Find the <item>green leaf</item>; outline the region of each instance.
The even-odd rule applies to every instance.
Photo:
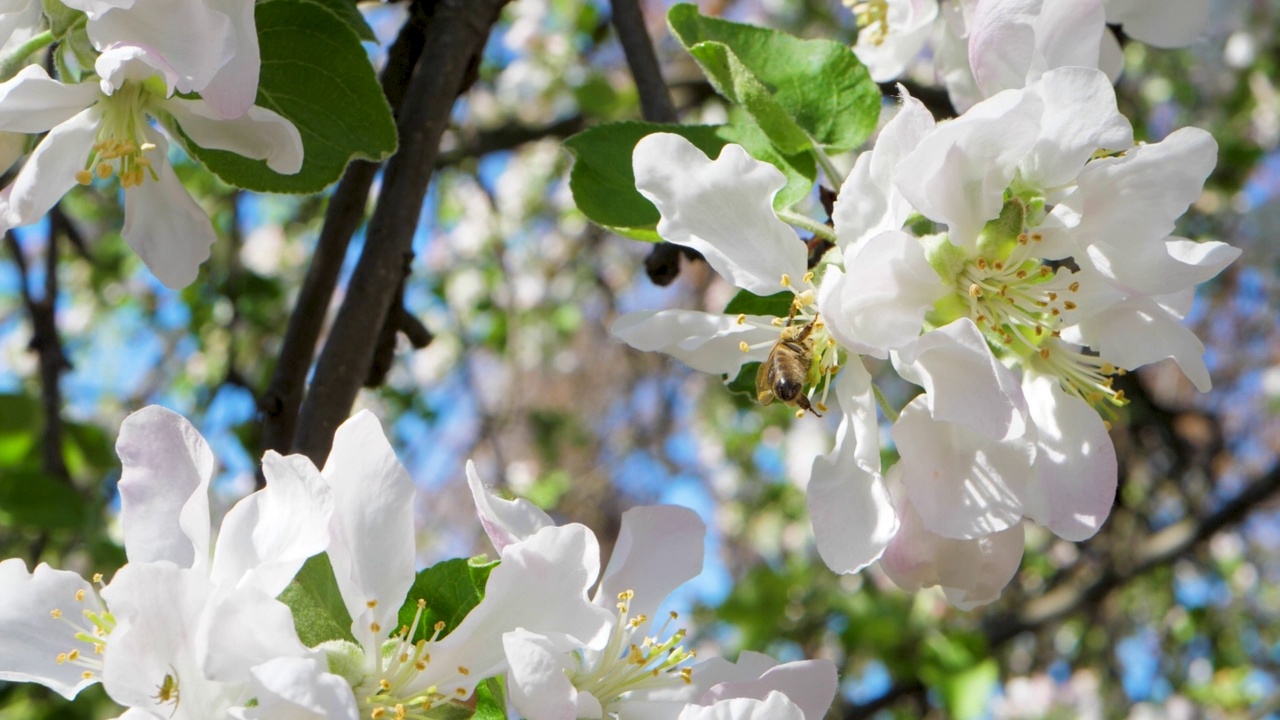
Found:
[[[378,43],[378,38],[359,10],[354,0],[309,0],[323,7],[344,21],[353,32],[358,36],[360,40],[374,43]]]
[[[759,396],[756,387],[756,376],[760,366],[761,362],[751,362],[743,365],[736,376],[732,380],[728,380],[728,375],[721,376],[726,380],[726,387],[731,393],[745,396],[756,402]]]
[[[749,125],[685,126],[635,122],[600,124],[565,140],[565,147],[573,154],[575,161],[570,177],[570,188],[579,209],[591,220],[624,236],[651,242],[661,241],[655,229],[660,216],[656,208],[636,190],[632,162],[635,145],[644,137],[655,132],[668,132],[682,135],[711,158],[717,157],[725,144],[734,143],[743,145],[754,157],[777,167],[787,177],[787,184],[775,197],[774,208],[788,207],[807,195],[812,186],[816,172],[813,157],[807,154],[786,155],[773,148],[761,128]]]
[[[727,315],[737,315],[742,314],[781,317],[786,318],[790,312],[791,304],[795,297],[794,293],[785,290],[769,296],[759,296],[745,290],[740,290],[725,306],[723,313]]]
[[[257,5],[255,15],[261,50],[261,73],[256,104],[276,112],[293,122],[301,134],[305,154],[302,169],[295,175],[283,175],[270,170],[263,161],[249,159],[231,152],[199,147],[183,136],[190,153],[228,184],[257,192],[316,193],[337,179],[352,158],[380,160],[394,152],[397,142],[395,122],[360,40],[347,21],[325,8],[338,0],[268,0]]]
[[[85,511],[83,501],[73,487],[51,476],[38,471],[7,469],[0,477],[0,525],[26,526],[43,530],[56,529],[72,529],[80,527],[84,523]]]
[[[22,464],[25,459],[34,455],[39,440],[37,431],[43,422],[43,412],[39,401],[32,397],[24,395],[0,394],[0,467],[14,468]]]
[[[331,564],[326,553],[309,558],[289,585],[279,596],[279,600],[291,609],[298,636],[306,646],[313,647],[328,640],[344,640],[355,643],[355,639],[350,630],[351,618],[342,599]]]
[[[853,149],[867,139],[878,121],[881,101],[879,89],[849,47],[830,40],[802,40],[779,31],[701,16],[693,4],[679,4],[671,8],[667,18],[674,34],[699,63],[715,88],[726,98],[744,107],[783,152],[794,153],[809,149],[811,142],[835,151]]]
[[[507,704],[503,678],[500,676],[487,679],[477,686],[477,702],[474,716],[475,720],[507,720],[506,709]]]
[[[945,677],[940,684],[944,703],[949,711],[949,715],[957,720],[968,720],[982,716],[999,680],[999,666],[995,659],[989,658],[976,665]]]
[[[478,558],[468,559],[459,558],[441,562],[418,573],[398,616],[398,626],[412,626],[418,608],[417,604],[419,599],[423,600],[426,609],[415,631],[414,640],[432,637],[436,623],[443,622],[444,626],[437,638],[446,637],[483,598],[485,585],[489,575],[498,562]]]

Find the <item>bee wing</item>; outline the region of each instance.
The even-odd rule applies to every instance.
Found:
[[[776,345],[765,361],[761,363],[757,371],[755,382],[757,393],[757,399],[760,404],[767,405],[771,403],[775,398],[772,388],[769,370],[775,362],[775,354],[778,350]]]

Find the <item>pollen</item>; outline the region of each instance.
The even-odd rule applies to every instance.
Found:
[[[50,611],[50,616],[55,619],[58,619],[62,617],[62,613],[60,609],[56,608]]]
[[[781,274],[780,283],[783,288],[791,286],[791,280],[789,275],[785,273]]]
[[[372,632],[376,634],[380,632],[381,628],[380,624],[376,622],[372,622],[369,627]]]
[[[374,599],[366,601],[366,606],[371,609],[376,608],[378,604],[378,600]]]
[[[815,277],[815,273],[812,271],[807,271],[801,280],[807,284],[813,283],[812,282]]]
[[[91,184],[93,180],[93,174],[88,170],[80,170],[75,173],[75,178],[78,184],[87,186]]]
[[[745,324],[746,318],[746,314],[742,313],[737,316],[736,320],[736,324],[740,326]]]
[[[750,350],[748,343],[744,341],[740,341],[739,348],[742,353],[748,353]]]
[[[78,589],[75,594],[75,598],[77,602],[83,602],[86,595],[85,589]]]
[[[457,671],[464,676],[470,676],[470,670],[466,667],[461,665],[457,667]]]

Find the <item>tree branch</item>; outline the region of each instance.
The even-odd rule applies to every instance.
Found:
[[[423,53],[409,82],[398,122],[400,148],[387,164],[382,190],[368,227],[366,243],[329,336],[317,362],[313,384],[301,406],[295,446],[320,466],[328,455],[335,429],[348,416],[362,382],[368,377],[376,341],[390,308],[418,222],[423,202],[454,102],[474,75],[481,50],[505,0],[439,0],[430,19]]]
[[[678,119],[668,86],[663,79],[652,42],[638,0],[611,0],[612,13],[611,20],[623,49],[627,62],[636,84],[643,116],[647,121],[663,123],[677,123]]]
[[[304,394],[305,383],[351,238],[364,218],[369,192],[379,167],[379,163],[357,160],[349,165],[329,201],[316,248],[291,316],[271,380],[260,401],[264,448],[287,454],[292,451],[298,413]],[[426,36],[426,17],[417,3],[411,5],[411,14],[389,51],[382,77],[382,87],[394,114],[399,109],[414,66],[421,55]]]

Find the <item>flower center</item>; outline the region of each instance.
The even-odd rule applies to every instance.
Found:
[[[85,606],[85,601],[88,594],[83,588],[74,593],[72,607],[79,606],[79,612],[65,612],[61,606],[50,609],[50,616],[63,622],[70,628],[70,637],[74,640],[70,649],[57,655],[55,659],[58,665],[69,663],[85,668],[81,675],[84,680],[92,679],[101,672],[103,665],[101,656],[105,650],[107,637],[117,624],[114,618],[107,610],[97,611]],[[103,586],[102,574],[95,574],[92,579],[95,584]],[[100,607],[104,605],[100,597],[93,591]]]
[[[844,0],[844,4],[849,7],[854,14],[858,27],[862,29],[860,38],[875,46],[881,46],[890,32],[888,15],[889,9],[887,0]]]
[[[606,646],[599,654],[594,668],[583,667],[570,674],[571,683],[580,691],[590,692],[609,713],[609,706],[630,692],[688,685],[692,680],[692,667],[680,667],[695,658],[696,652],[681,645],[686,635],[686,629],[677,629],[663,640],[672,622],[679,618],[674,611],[653,636],[640,635],[649,621],[645,615],[630,617],[629,610],[635,591],[628,590],[618,594],[618,617]],[[585,659],[579,654],[578,660],[580,667]]]
[[[435,642],[445,627],[445,622],[437,622],[430,637],[413,641],[425,608],[425,600],[419,599],[412,625],[401,627],[399,632],[383,646],[376,671],[354,689],[362,714],[373,720],[387,719],[400,720],[427,720],[431,710],[451,702],[465,700],[470,694],[470,690],[462,686],[456,687],[450,694],[433,685],[422,689],[420,675],[427,669],[431,661],[428,645]],[[464,677],[470,674],[469,668],[460,665],[455,672]]]
[[[114,93],[100,101],[102,116],[96,139],[84,168],[76,173],[76,181],[83,185],[91,184],[95,176],[104,180],[114,175],[118,176],[121,187],[125,189],[141,185],[147,176],[157,182],[158,176],[145,153],[156,149],[156,145],[146,140],[146,130],[149,126],[144,110],[150,94],[143,83],[126,82]]]

